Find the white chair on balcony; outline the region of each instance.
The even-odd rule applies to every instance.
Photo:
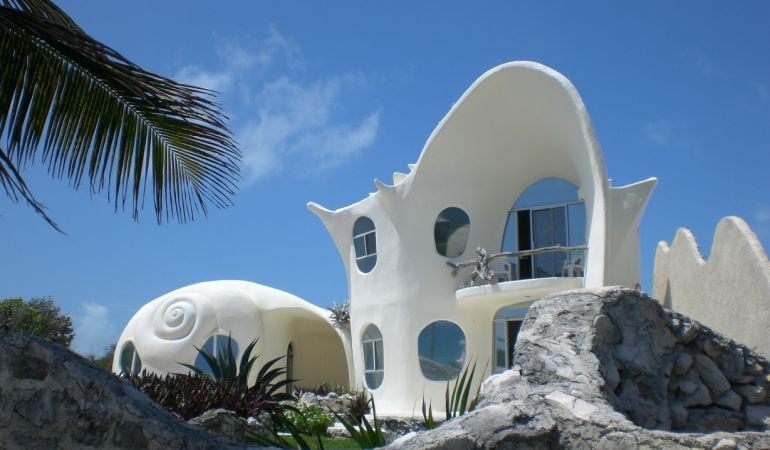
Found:
[[[573,259],[565,259],[563,264],[562,273],[562,277],[582,277],[584,274],[584,272],[582,260],[582,256],[578,256]]]

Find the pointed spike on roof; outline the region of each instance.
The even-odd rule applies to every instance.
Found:
[[[388,185],[384,183],[378,179],[374,179],[374,183],[376,187],[378,192],[382,192],[383,193],[388,194],[392,191],[393,187],[392,185]]]
[[[413,171],[415,169],[416,165],[417,164],[411,163],[407,165],[409,166],[408,167],[410,171]]]
[[[393,183],[394,185],[400,183],[407,175],[403,173],[399,172],[394,172],[392,177],[393,179]]]
[[[332,217],[335,215],[335,212],[328,209],[324,207],[317,203],[311,201],[307,203],[307,208],[313,213],[317,216],[323,221]]]

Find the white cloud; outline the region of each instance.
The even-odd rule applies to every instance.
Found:
[[[196,66],[188,65],[179,70],[174,77],[179,82],[208,89],[222,93],[228,91],[233,81],[233,77],[231,73],[225,72],[210,72]]]
[[[379,112],[372,113],[356,124],[336,122],[332,120],[332,110],[340,102],[342,78],[336,78],[304,86],[284,77],[268,84],[257,97],[257,102],[260,106],[257,115],[257,119],[246,124],[240,131],[238,139],[244,153],[245,177],[247,181],[262,178],[288,167],[306,173],[311,172],[315,173],[335,167],[358,155],[362,150],[374,143],[379,125]]]
[[[660,119],[645,123],[642,131],[647,140],[656,145],[661,146],[667,146],[671,144],[673,137],[672,126],[668,120]]]
[[[82,314],[74,319],[75,337],[73,344],[73,349],[82,355],[102,355],[106,347],[107,347],[116,341],[116,329],[113,323],[109,319],[109,311],[106,306],[90,302],[85,302],[81,304]]]
[[[194,65],[188,65],[180,69],[175,76],[177,80],[221,92],[218,102],[227,106],[227,114],[231,115],[234,133],[243,153],[243,176],[246,183],[280,173],[285,170],[303,174],[316,173],[336,167],[357,156],[375,141],[379,125],[380,111],[369,112],[360,117],[341,120],[335,114],[343,110],[352,94],[366,88],[366,78],[360,73],[338,74],[314,80],[301,80],[305,63],[300,49],[273,26],[263,40],[239,41],[220,39],[217,51],[221,64],[213,70]]]

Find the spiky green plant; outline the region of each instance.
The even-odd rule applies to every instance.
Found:
[[[365,416],[362,419],[361,423],[355,424],[350,421],[349,418],[344,418],[337,413],[332,411],[337,420],[343,425],[350,434],[352,439],[363,449],[370,449],[384,446],[386,443],[382,430],[381,425],[377,418],[376,407],[373,397],[370,397],[370,400],[373,418],[373,422],[371,425]]]
[[[425,397],[423,392],[422,405],[422,413],[425,425],[428,430],[435,428],[436,423],[433,416],[432,409],[432,402],[426,405]],[[426,408],[427,405],[427,410]]]
[[[233,351],[232,338],[229,334],[226,345],[220,345],[215,355],[203,348],[195,347],[199,354],[205,361],[210,369],[210,373],[197,366],[185,363],[178,363],[189,369],[194,373],[202,375],[210,375],[214,380],[225,381],[234,381],[242,385],[246,385],[250,371],[256,360],[257,356],[252,357],[251,354],[259,338],[256,338],[245,348],[238,365],[236,362],[236,357]]]
[[[461,376],[457,380],[451,391],[451,396],[448,381],[445,395],[446,409],[446,418],[449,419],[463,415],[474,408],[480,389],[480,382],[474,396],[470,398],[470,391],[474,382],[476,366],[476,361],[474,360],[472,367],[470,362],[466,365]],[[486,372],[487,367],[486,364],[482,373]],[[467,372],[470,368],[470,374]]]

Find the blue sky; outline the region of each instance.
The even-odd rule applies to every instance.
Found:
[[[148,70],[220,90],[219,100],[231,120],[229,124],[244,151],[243,180],[233,206],[190,224],[156,224],[151,209],[135,224],[127,211],[115,213],[105,196],[70,190],[66,181],[52,180],[39,165],[24,171],[31,188],[68,235],[56,233],[27,208],[0,196],[0,229],[6,237],[0,269],[0,298],[50,296],[76,321],[76,351],[97,354],[116,339],[129,318],[145,303],[171,290],[203,280],[244,279],[286,290],[323,307],[347,298],[345,273],[335,247],[319,220],[305,209],[309,199],[333,209],[353,203],[373,191],[372,179],[382,179],[416,161],[429,134],[467,87],[487,69],[511,60],[535,60],[562,72],[576,85],[589,111],[614,185],[622,185],[652,176],[660,178],[641,226],[643,288],[650,288],[655,245],[661,240],[671,241],[678,226],[690,227],[707,255],[716,222],[725,215],[740,215],[751,225],[767,249],[770,243],[770,3],[758,1],[562,2],[267,2],[231,1],[218,4],[190,0],[81,2],[68,0],[59,3],[84,29]]]

